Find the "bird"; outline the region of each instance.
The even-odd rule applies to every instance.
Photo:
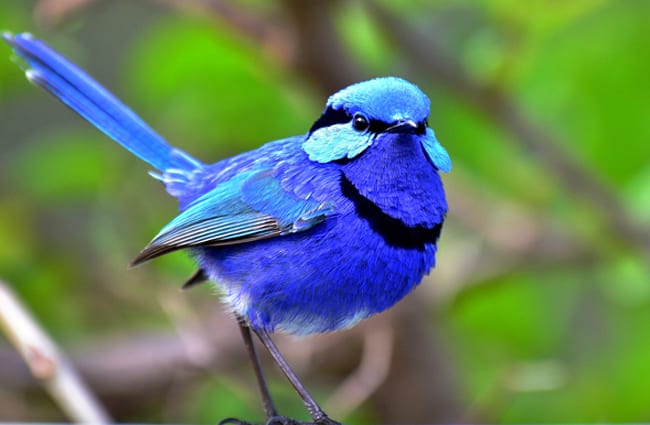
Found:
[[[204,163],[168,143],[132,111],[79,67],[29,33],[2,33],[2,37],[12,48],[30,82],[50,93],[113,140],[155,169],[151,173],[179,203],[179,212],[133,259],[132,266],[175,251],[186,250],[197,262],[197,271],[183,284],[185,289],[209,280],[218,287],[223,302],[237,320],[247,352],[252,361],[268,425],[295,425],[299,424],[338,425],[314,400],[281,354],[270,335],[277,332],[302,336],[346,329],[393,306],[416,287],[435,265],[437,246],[448,206],[440,173],[451,171],[451,158],[429,125],[430,100],[416,85],[396,76],[379,77],[352,84],[329,96],[322,113],[305,134],[269,142],[260,147],[211,164]],[[254,333],[303,400],[313,422],[305,422],[279,415],[267,387],[253,339]],[[244,425],[250,422],[228,417],[221,422]]]

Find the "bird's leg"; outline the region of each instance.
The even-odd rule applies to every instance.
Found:
[[[279,351],[277,347],[265,330],[260,330],[254,329],[254,331],[284,374],[291,383],[303,401],[313,419],[314,423],[320,425],[340,425],[339,423],[329,418],[311,395],[302,384],[294,372]]]
[[[257,380],[264,407],[265,414],[268,419],[277,416],[277,411],[273,402],[265,380],[257,352],[253,342],[250,328],[242,317],[238,316],[237,318],[240,329],[247,352],[252,363]]]
[[[251,360],[258,384],[262,399],[267,420],[265,425],[311,425],[313,424],[300,421],[290,418],[278,415],[267,386],[259,359],[252,337],[251,329],[246,322],[241,316],[237,316],[238,323],[247,352]],[[321,412],[319,416],[314,416],[314,421],[321,425],[338,425],[338,423],[329,419],[302,386],[300,385],[304,393],[311,399],[311,403],[316,407],[316,411],[308,406],[311,406],[305,401],[310,412],[315,411]],[[220,421],[218,425],[254,425],[249,422],[234,418],[227,418]],[[282,361],[287,369],[293,374],[294,380],[290,379],[292,383],[299,382],[274,345],[273,346],[275,351]],[[318,422],[316,417],[323,418]],[[269,347],[264,343],[267,348],[273,353]],[[281,366],[284,373],[285,368]],[[301,397],[304,395],[299,391]],[[260,340],[264,341],[260,335]],[[275,354],[273,357],[277,360]]]

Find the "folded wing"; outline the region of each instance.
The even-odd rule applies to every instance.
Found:
[[[172,251],[187,248],[238,244],[296,233],[309,229],[325,220],[333,211],[333,207],[327,203],[311,199],[302,199],[282,188],[279,180],[271,169],[245,171],[220,184],[188,205],[186,209],[167,225],[161,231],[131,263],[135,265]]]

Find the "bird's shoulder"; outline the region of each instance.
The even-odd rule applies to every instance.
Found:
[[[287,191],[293,193],[299,198],[309,198],[314,196],[318,190],[330,186],[329,181],[335,182],[337,178],[337,171],[333,167],[315,163],[309,159],[302,148],[305,136],[296,136],[269,142],[256,149],[244,152],[217,162],[179,177],[172,172],[165,175],[162,179],[166,186],[168,191],[178,198],[181,210],[185,209],[199,198],[221,186],[233,186],[232,180],[243,173],[248,174],[252,171],[262,172],[279,180],[282,188]],[[318,194],[326,196],[323,192]]]

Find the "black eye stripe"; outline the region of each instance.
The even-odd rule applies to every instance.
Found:
[[[352,118],[345,110],[341,109],[335,110],[331,108],[327,108],[318,120],[314,122],[308,134],[310,134],[317,130],[321,128],[330,126],[336,124],[341,124],[349,122]]]
[[[378,134],[384,132],[390,125],[378,120],[372,120],[371,118],[370,123],[368,128],[370,132]]]
[[[426,133],[426,130],[428,126],[428,120],[426,119],[419,123],[415,133],[421,135]]]
[[[337,109],[327,108],[318,120],[316,120],[310,129],[309,134],[321,128],[331,126],[331,125],[348,123],[352,121],[353,117],[343,109]],[[378,120],[370,119],[367,131],[376,134],[386,131],[391,125]],[[418,128],[415,130],[416,134],[424,134],[428,125],[427,118],[418,124]]]

